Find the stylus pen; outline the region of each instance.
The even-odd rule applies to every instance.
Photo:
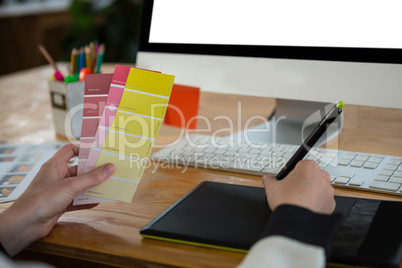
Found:
[[[342,111],[344,104],[341,100],[331,109],[307,138],[295,153],[280,171],[276,177],[280,180],[286,177],[294,168],[298,162],[302,160],[319,139],[325,132],[327,129],[335,120]]]

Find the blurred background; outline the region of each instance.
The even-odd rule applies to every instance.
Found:
[[[0,31],[1,35],[0,48],[0,75],[6,74],[46,64],[48,63],[38,50],[38,45],[42,44],[48,51],[55,61],[70,61],[70,53],[74,47],[79,48],[88,44],[92,41],[105,44],[105,51],[104,62],[127,63],[135,63],[139,37],[142,6],[143,0],[101,0],[97,1],[83,0],[0,0]]]

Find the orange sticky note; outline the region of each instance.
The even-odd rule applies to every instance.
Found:
[[[197,118],[198,112],[199,102],[200,88],[196,87],[188,86],[184,85],[174,84],[172,90],[169,102],[164,121],[165,124],[177,127],[189,129],[196,129]]]

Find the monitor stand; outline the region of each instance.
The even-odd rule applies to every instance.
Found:
[[[277,143],[300,145],[308,136],[326,114],[334,105],[334,103],[327,103],[306,101],[282,99],[276,99],[276,107],[274,111],[269,117],[267,121],[254,127],[233,135],[233,138],[239,140],[252,142]],[[343,126],[343,113],[337,118],[337,119],[328,129],[315,145],[315,147],[320,147],[328,141],[338,136]]]

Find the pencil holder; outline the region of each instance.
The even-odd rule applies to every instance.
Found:
[[[83,112],[84,87],[85,83],[83,82],[77,82],[67,83],[56,81],[49,81],[48,83],[50,94],[54,124],[55,130],[57,134],[70,138],[72,137],[76,139],[80,137],[81,131]]]

